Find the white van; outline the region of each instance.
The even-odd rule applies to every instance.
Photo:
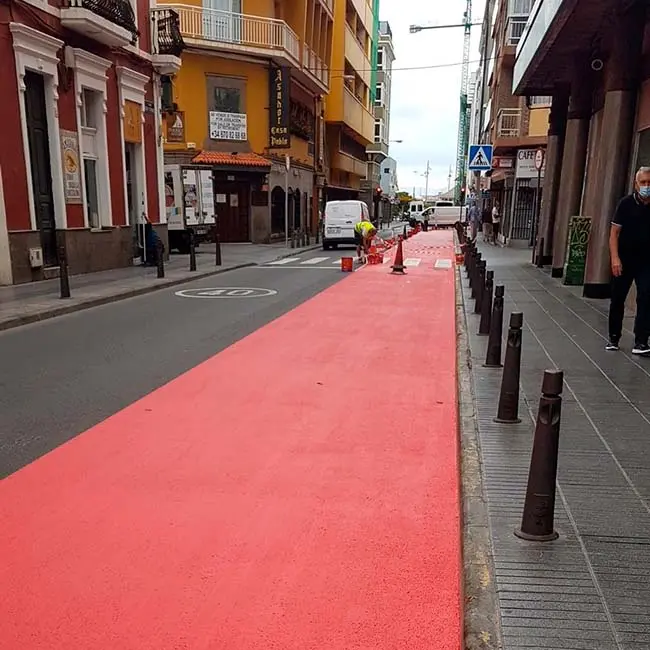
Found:
[[[409,212],[408,216],[409,220],[415,220],[419,222],[423,222],[423,215],[425,208],[424,202],[419,200],[412,200],[409,204]]]
[[[326,203],[325,208],[323,222],[323,250],[328,250],[344,244],[355,245],[354,229],[355,225],[362,220],[362,216],[369,220],[369,213],[367,205],[363,201],[353,200],[345,200],[343,201],[330,201]]]

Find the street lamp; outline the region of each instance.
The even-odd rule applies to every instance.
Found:
[[[444,29],[453,28],[467,27],[468,26],[464,23],[460,24],[442,25],[425,26],[415,25],[409,26],[409,31],[411,34],[418,33],[424,30]],[[470,26],[477,26],[482,25],[482,23],[470,23]]]

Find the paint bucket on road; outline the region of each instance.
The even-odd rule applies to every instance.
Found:
[[[341,271],[346,272],[352,272],[354,267],[353,262],[353,258],[351,257],[342,257],[341,260]]]

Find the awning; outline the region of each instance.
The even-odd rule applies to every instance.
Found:
[[[202,164],[233,167],[263,168],[267,169],[271,167],[271,162],[267,159],[255,153],[239,153],[235,152],[231,153],[214,151],[202,151],[192,159],[192,164]]]

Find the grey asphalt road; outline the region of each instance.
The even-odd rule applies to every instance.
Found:
[[[0,333],[0,478],[5,477],[205,360],[344,278],[334,257],[312,251],[294,257],[290,264],[246,268],[159,292],[83,311]],[[236,287],[271,289],[277,294],[259,298],[186,298],[175,295],[178,290],[206,289]]]

